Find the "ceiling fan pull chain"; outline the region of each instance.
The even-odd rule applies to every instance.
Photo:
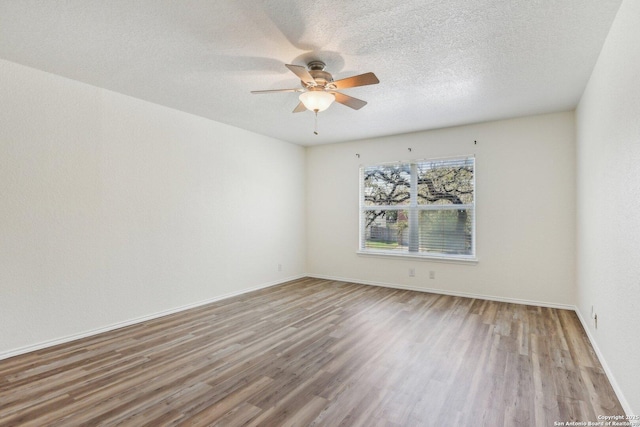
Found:
[[[314,133],[316,135],[318,135],[318,110],[316,110],[314,111],[315,115]]]

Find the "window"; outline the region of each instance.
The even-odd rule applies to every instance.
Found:
[[[475,160],[472,156],[463,158],[428,160],[368,166],[360,168],[360,253],[402,255],[451,259],[475,259]]]

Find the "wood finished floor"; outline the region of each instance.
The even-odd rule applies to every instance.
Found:
[[[597,415],[619,415],[624,413],[574,312],[568,311],[312,279],[303,279],[81,340],[0,361],[0,426],[86,425],[293,426],[317,425],[332,426],[553,426],[555,421],[597,421]]]

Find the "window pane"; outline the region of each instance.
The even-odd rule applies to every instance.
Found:
[[[365,228],[364,232],[363,247],[367,249],[382,250],[407,251],[409,238],[408,231],[408,212],[405,210],[382,210],[378,211],[363,211]]]
[[[422,205],[463,204],[473,204],[473,158],[469,159],[451,160],[442,161],[422,162],[417,164],[418,174],[418,197],[417,204]]]
[[[364,168],[363,173],[363,182],[364,206],[383,206],[406,205],[410,203],[410,165],[379,165],[379,166]]]
[[[467,158],[425,160],[408,163],[382,164],[361,168],[360,188],[361,192],[360,209],[361,218],[360,249],[366,252],[387,252],[427,257],[434,256],[445,258],[467,259],[475,257],[475,209],[474,184],[475,160],[472,156]]]
[[[472,255],[473,209],[448,210],[424,210],[419,212],[419,248],[420,252],[463,255]]]

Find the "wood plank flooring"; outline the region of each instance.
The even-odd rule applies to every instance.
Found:
[[[624,413],[574,312],[569,311],[415,292],[307,278],[63,345],[0,361],[0,426],[65,426],[88,425],[157,426],[161,425],[292,426],[553,426],[555,421],[597,421],[597,415],[619,415]]]

